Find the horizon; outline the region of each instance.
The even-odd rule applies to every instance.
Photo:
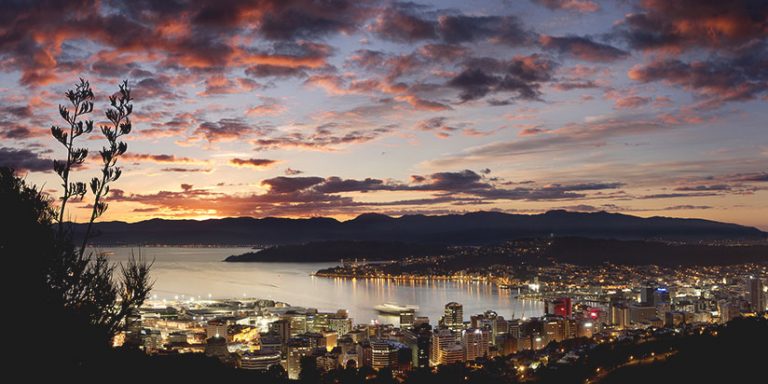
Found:
[[[100,221],[137,222],[156,218],[201,220],[240,217],[333,218],[344,222],[367,212],[398,217],[493,212],[534,215],[556,210],[617,213],[641,217],[692,218],[744,225],[768,232],[768,107],[768,54],[762,9],[741,1],[705,4],[695,2],[550,0],[460,2],[456,1],[302,3],[148,2],[136,7],[125,1],[84,2],[77,12],[65,13],[30,2],[11,4],[0,12],[7,29],[0,31],[0,165],[10,165],[53,197],[62,193],[51,163],[65,154],[50,134],[50,125],[63,125],[56,106],[65,103],[64,93],[81,77],[90,81],[96,95],[93,121],[103,123],[106,100],[124,78],[134,90],[133,132],[127,136],[128,150],[117,163],[125,171],[106,199],[111,207]],[[88,221],[91,200],[71,203],[70,221]],[[78,182],[96,175],[98,159],[91,157],[75,173]],[[96,131],[81,141],[95,156],[105,141]]]
[[[481,210],[468,212],[449,213],[439,214],[426,214],[420,213],[397,215],[390,215],[374,212],[362,212],[354,216],[342,218],[327,216],[300,216],[296,217],[276,216],[235,216],[204,218],[170,218],[156,217],[143,219],[135,221],[111,220],[105,220],[100,223],[119,223],[134,224],[153,220],[180,221],[182,220],[203,221],[233,219],[252,219],[256,220],[271,219],[305,220],[316,219],[331,219],[341,223],[349,222],[366,215],[375,215],[384,216],[395,219],[412,216],[442,217],[445,216],[461,216],[473,214],[493,213],[509,215],[528,216],[544,215],[554,212],[561,212],[577,214],[615,214],[645,219],[656,218],[661,218],[691,220],[699,220],[715,222],[723,224],[732,224],[756,229],[768,234],[768,230],[758,227],[729,222],[718,221],[700,218],[692,217],[652,216],[647,217],[618,212],[600,211],[585,212],[579,211],[571,211],[559,209],[555,209],[537,213],[516,213],[496,211],[485,211]]]

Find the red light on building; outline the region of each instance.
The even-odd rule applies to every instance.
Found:
[[[588,311],[588,317],[591,319],[598,319],[600,311],[600,309],[596,308],[589,308]]]
[[[565,318],[570,317],[572,313],[572,303],[571,298],[565,297],[567,298],[560,298],[553,301],[554,307],[554,315],[561,316]]]

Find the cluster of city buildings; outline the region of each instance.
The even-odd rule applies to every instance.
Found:
[[[768,311],[766,283],[757,275],[741,275],[714,268],[706,273],[677,271],[662,278],[648,269],[640,281],[627,274],[618,287],[606,283],[606,271],[600,272],[602,284],[571,286],[573,279],[596,279],[577,272],[564,279],[562,268],[554,280],[550,270],[542,270],[540,276],[523,286],[504,288],[519,291],[520,296],[536,297],[546,302],[545,314],[539,317],[507,319],[491,310],[476,314],[465,314],[461,303],[447,303],[439,320],[420,316],[414,308],[402,307],[396,314],[399,320],[396,324],[355,324],[347,311],[325,312],[268,300],[192,300],[169,302],[153,302],[141,308],[128,322],[126,331],[115,343],[135,345],[152,354],[198,352],[217,357],[227,364],[243,369],[268,370],[281,365],[291,378],[298,378],[303,365],[309,361],[323,371],[344,367],[390,368],[396,373],[443,364],[462,363],[472,364],[480,359],[520,354],[525,351],[541,351],[550,343],[579,338],[594,340],[614,340],[658,329],[677,329],[700,325],[725,323],[734,318]],[[557,358],[562,362],[579,357],[564,350]],[[751,266],[748,271],[760,273],[766,266]],[[626,286],[635,280],[635,286]]]

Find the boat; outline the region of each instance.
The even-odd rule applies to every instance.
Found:
[[[399,315],[403,312],[414,312],[418,310],[418,306],[412,305],[408,305],[404,306],[392,303],[387,303],[374,306],[374,309],[381,313]]]

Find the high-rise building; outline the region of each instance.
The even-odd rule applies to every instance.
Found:
[[[413,328],[415,319],[415,311],[411,309],[403,311],[400,312],[400,327],[404,329],[409,329]]]
[[[351,331],[352,331],[353,325],[352,319],[346,317],[336,316],[331,316],[328,320],[328,328],[333,331],[337,332],[341,336],[345,335]]]
[[[228,335],[228,326],[226,322],[222,320],[212,320],[207,323],[206,328],[206,339],[215,338],[220,338],[227,339]]]
[[[312,350],[308,339],[304,338],[291,338],[288,343],[288,352],[286,361],[288,377],[294,380],[298,379],[301,369],[301,359],[306,356],[310,355]]]
[[[291,337],[295,337],[299,335],[307,332],[307,314],[291,313],[286,313],[286,317],[290,322],[290,329]]]
[[[543,326],[543,335],[547,343],[554,341],[559,342],[565,339],[565,323],[566,319],[558,316],[547,316],[544,321]]]
[[[454,343],[447,346],[441,350],[441,356],[439,364],[451,364],[465,361],[465,352],[463,347],[461,343]]]
[[[636,305],[632,305],[630,308],[630,318],[631,322],[636,324],[645,323],[650,323],[651,320],[657,317],[657,311],[655,306]]]
[[[491,333],[487,328],[481,329],[475,328],[473,329],[469,329],[464,332],[462,340],[464,349],[466,352],[466,361],[473,361],[478,358],[488,356]]]
[[[269,328],[270,332],[278,336],[280,340],[281,346],[281,353],[286,357],[287,351],[287,344],[291,336],[291,322],[286,319],[280,319],[269,324]]]
[[[628,327],[630,323],[630,312],[629,308],[626,303],[616,302],[612,302],[610,306],[610,324],[614,325],[619,329],[623,329]]]
[[[457,343],[456,337],[451,329],[440,329],[435,331],[432,335],[430,361],[432,365],[442,364],[444,360],[444,352],[451,346]]]
[[[443,325],[451,329],[456,330],[461,330],[463,327],[463,306],[460,304],[455,302],[451,302],[447,304],[446,303],[445,307],[443,319]]]
[[[655,295],[656,287],[650,284],[640,288],[640,299],[641,303],[645,306],[655,306]]]
[[[397,357],[397,348],[393,345],[391,341],[378,339],[371,340],[372,366],[375,369],[381,369],[386,367],[393,368],[396,366],[398,361]]]
[[[563,317],[570,317],[572,314],[572,301],[570,297],[566,297],[562,298],[556,299],[552,301],[553,309],[552,314]]]
[[[411,366],[417,368],[428,368],[430,358],[432,333],[431,326],[424,324],[413,328],[413,329],[404,331],[404,341],[411,350]]]
[[[766,303],[765,293],[762,286],[762,282],[759,277],[750,277],[748,283],[750,304],[753,311],[764,311],[768,310]]]

